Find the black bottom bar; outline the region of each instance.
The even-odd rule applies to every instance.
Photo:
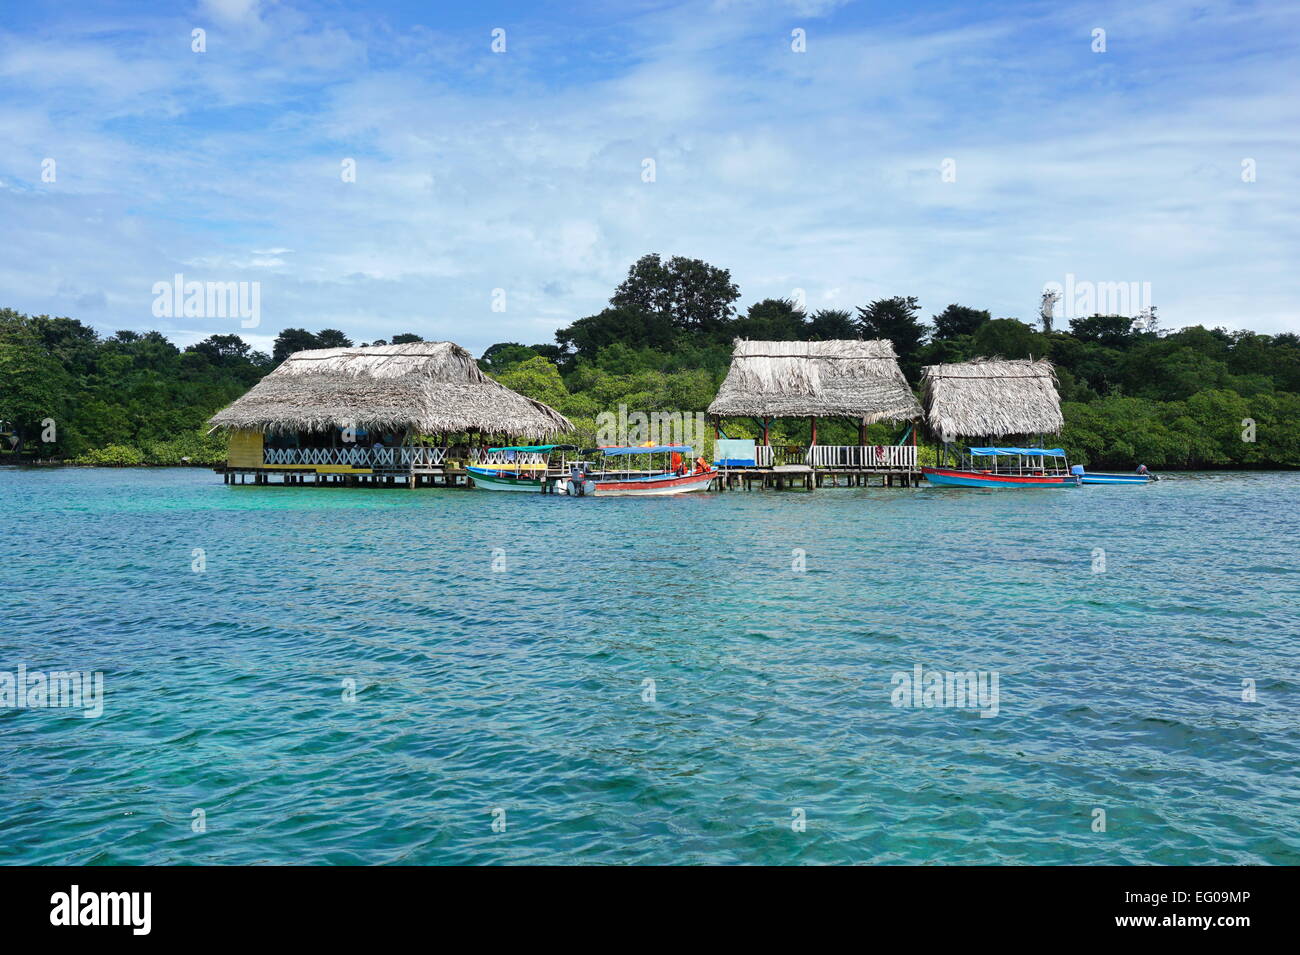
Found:
[[[1087,940],[1095,937],[1188,940],[1195,937],[1229,947],[1257,927],[1282,931],[1294,870],[1257,868],[869,868],[781,872],[746,869],[564,869],[536,872],[525,869],[191,868],[0,868],[0,913],[9,943],[32,936],[53,941],[242,941],[338,944],[413,930],[432,942],[441,937],[488,942],[514,931],[542,940],[563,925],[568,939],[580,935],[584,946],[618,944],[634,938],[681,942],[677,930],[703,920],[733,942],[782,930],[851,932],[855,938],[883,940],[900,932],[918,945],[984,944],[1021,938]],[[117,919],[118,925],[69,924]]]

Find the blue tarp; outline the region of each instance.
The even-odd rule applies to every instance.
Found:
[[[1014,447],[973,447],[969,449],[971,454],[977,456],[1042,456],[1065,457],[1065,452],[1061,449],[1026,448]]]
[[[615,447],[599,448],[600,452],[606,456],[615,456],[672,452],[691,454],[695,452],[691,446],[679,445],[677,446],[630,447]]]

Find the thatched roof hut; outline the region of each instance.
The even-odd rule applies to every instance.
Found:
[[[883,420],[898,422],[920,418],[923,412],[900,369],[892,343],[887,340],[838,340],[805,342],[736,340],[730,370],[708,412],[719,417],[842,417],[860,419],[867,424]]]
[[[964,437],[988,438],[1015,435],[1044,435],[1058,433],[1064,425],[1053,365],[1045,359],[1028,360],[977,359],[969,362],[928,366],[923,369],[922,387],[927,406],[927,422],[932,432],[947,442]]]
[[[468,351],[454,343],[446,341],[363,347],[306,350],[295,353],[238,400],[210,419],[214,428],[280,432],[316,432],[346,427],[427,434],[474,430],[536,439],[572,430],[571,422],[547,405],[515,393],[484,374]]]

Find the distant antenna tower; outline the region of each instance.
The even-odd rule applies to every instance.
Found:
[[[1040,315],[1044,333],[1050,333],[1053,329],[1053,312],[1055,304],[1061,299],[1061,292],[1051,289],[1043,292],[1040,307]]]

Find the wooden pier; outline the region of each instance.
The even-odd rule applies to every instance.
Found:
[[[716,485],[718,490],[793,489],[813,490],[822,487],[914,487],[920,484],[922,476],[918,463],[916,445],[859,446],[781,446],[760,445],[755,448],[755,463],[751,465],[722,465]]]
[[[803,468],[787,466],[768,468],[721,468],[714,487],[718,491],[763,489],[772,490],[800,489],[809,491],[825,487],[918,487],[922,476],[919,471],[864,471]]]
[[[470,487],[467,470],[451,468],[400,471],[390,470],[339,469],[335,470],[308,468],[300,469],[226,466],[213,469],[223,475],[223,482],[228,485],[394,488],[408,489],[437,487],[466,489]]]
[[[429,487],[470,488],[467,464],[489,466],[510,464],[505,454],[478,449],[454,451],[446,447],[419,446],[306,448],[275,449],[264,447],[260,434],[237,433],[232,440],[232,452],[225,466],[214,468],[228,485],[425,488]],[[544,456],[539,454],[522,454],[517,459],[525,463],[540,463]],[[567,471],[552,469],[551,473],[558,475]]]
[[[215,468],[227,485],[389,488],[471,488],[465,460],[449,456],[447,449],[422,447],[280,450],[264,449],[259,444],[232,456],[225,466]],[[916,487],[922,482],[914,445],[891,446],[758,446],[756,464],[720,466],[711,490],[813,490],[824,487]],[[468,455],[468,463],[489,466],[510,464],[502,454],[475,450]],[[563,458],[559,467],[553,465],[546,471],[549,479],[568,476],[568,460]],[[541,464],[542,455],[524,455],[525,463]]]

